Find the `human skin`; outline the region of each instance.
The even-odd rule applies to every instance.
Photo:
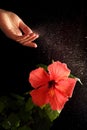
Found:
[[[25,46],[31,47],[35,47],[36,49],[37,45],[34,41],[35,40],[39,37],[39,35],[33,32],[30,28],[30,27],[27,26],[19,16],[14,13],[13,12],[1,9],[0,10],[0,28],[4,33],[7,37]]]

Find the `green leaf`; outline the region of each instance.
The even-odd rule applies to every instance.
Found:
[[[52,58],[52,63],[54,63],[55,62]]]
[[[32,127],[31,126],[32,130],[50,130],[50,128],[52,124],[50,123],[52,123],[48,117],[48,116],[44,110],[39,107],[35,106],[37,107],[33,109],[33,113],[32,114],[33,118]]]
[[[6,128],[6,130],[11,128],[11,124],[10,123],[7,119],[2,122],[2,126],[5,130]]]
[[[0,101],[0,113],[4,110],[5,106],[5,104],[4,103]]]
[[[12,127],[11,130],[17,130],[17,128],[16,127]]]
[[[32,129],[28,126],[25,126],[18,128],[18,130],[30,130]]]
[[[45,105],[42,109],[44,109],[49,118],[51,122],[57,118],[60,114],[61,110],[60,112],[56,110],[52,110],[49,104]]]
[[[41,67],[45,69],[47,72],[47,65],[42,64],[38,64],[37,67]]]
[[[7,96],[1,96],[0,98],[0,102],[2,102],[5,108],[8,107],[9,97]]]
[[[24,99],[25,98],[17,94],[12,93],[11,96],[17,99],[18,100],[22,100],[23,102]]]
[[[24,123],[28,123],[26,122],[32,121],[32,114],[31,116],[32,112],[33,111],[29,111],[21,110],[19,114],[19,116],[22,124],[22,121]]]
[[[34,105],[33,101],[32,103],[32,98],[30,97],[27,101],[25,105],[25,110],[27,111],[31,111],[33,109]]]
[[[11,113],[8,117],[7,119],[11,127],[19,127],[20,125],[20,121],[18,117],[15,113]]]

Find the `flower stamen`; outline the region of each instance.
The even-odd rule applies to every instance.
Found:
[[[56,80],[52,80],[50,81],[49,81],[48,85],[49,83],[48,87],[50,87],[48,88],[55,87],[56,82],[54,81]]]

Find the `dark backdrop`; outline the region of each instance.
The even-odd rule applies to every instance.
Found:
[[[82,87],[78,82],[76,85],[72,98],[66,104],[58,119],[55,120],[52,129],[59,130],[67,129],[68,130],[77,130],[81,129],[86,130],[87,128],[87,66],[87,15],[86,4],[83,0],[73,1],[72,0],[68,1],[58,0],[57,2],[53,1],[40,1],[42,2],[27,0],[23,1],[7,0],[9,1],[4,1],[0,4],[0,8],[3,8],[14,12],[18,14],[25,22],[28,25],[36,32],[40,34],[40,36],[36,41],[38,45],[37,49],[25,47],[9,39],[1,32],[0,33],[0,67],[1,76],[0,81],[0,93],[3,94],[7,94],[11,92],[22,93],[29,90],[30,88],[28,81],[28,76],[30,71],[35,68],[37,64],[42,63],[47,64],[47,65],[51,63],[52,59],[56,60],[60,60],[61,62],[65,62],[71,70],[72,74],[73,74],[80,78],[83,83]]]

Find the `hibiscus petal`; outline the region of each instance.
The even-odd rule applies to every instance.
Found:
[[[71,78],[66,78],[58,82],[58,87],[57,85],[55,86],[60,92],[66,96],[71,97],[74,89],[75,87],[76,81],[78,80]]]
[[[44,87],[41,87],[37,89],[32,90],[30,93],[30,94],[32,97],[33,102],[37,105],[40,106],[42,106],[48,103],[48,97],[47,93],[48,95],[48,90],[49,90],[47,86],[42,86]]]
[[[68,98],[60,93],[56,88],[53,89],[54,94],[52,95],[51,94],[49,95],[49,103],[51,105],[52,110],[58,110],[58,111],[61,111],[63,108],[66,102],[68,101]],[[52,91],[52,90],[51,91]],[[51,92],[52,93],[52,92]]]
[[[42,86],[47,83],[48,83],[49,79],[49,76],[47,72],[42,68],[37,68],[39,69],[36,69],[32,71],[31,72],[29,76],[29,82],[31,83],[32,87],[36,88]]]
[[[48,70],[50,75],[50,77],[51,80],[54,79],[56,80],[54,81],[59,80],[64,77],[68,77],[70,73],[70,70],[68,69],[66,64],[64,63],[62,63],[58,61],[57,62],[53,62],[52,64],[48,66]]]

